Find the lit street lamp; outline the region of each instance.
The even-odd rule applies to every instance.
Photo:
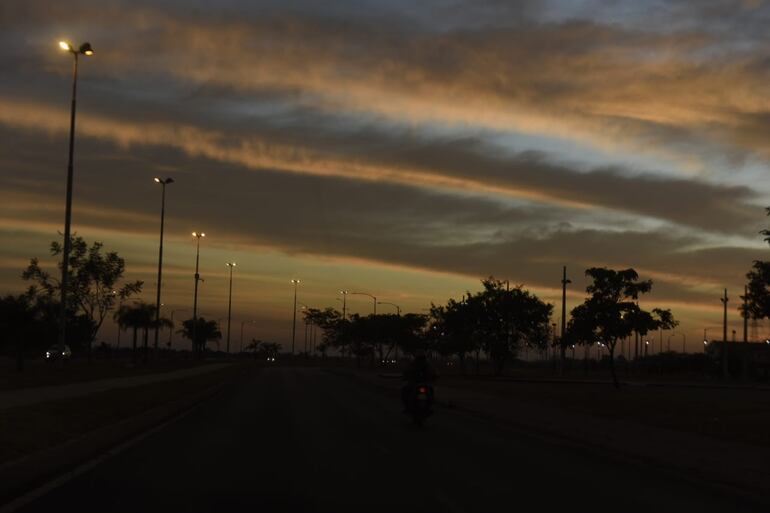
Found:
[[[164,228],[165,206],[165,201],[166,185],[175,182],[172,178],[161,179],[156,177],[154,181],[162,186],[161,218],[160,229],[159,259],[158,264],[157,290],[156,299],[156,321],[154,339],[154,348],[157,353],[158,347],[158,341],[160,326],[161,295],[162,277],[163,248]]]
[[[200,280],[199,267],[200,239],[205,237],[205,233],[199,232],[192,232],[192,236],[196,238],[196,263],[194,279],[195,279],[194,292],[193,317],[192,343],[193,349],[194,354],[196,350],[197,318],[198,285]]]
[[[226,343],[227,353],[230,354],[230,342],[231,320],[232,293],[233,271],[236,266],[236,262],[228,262],[226,264],[229,269],[229,291],[227,325],[227,336]]]
[[[346,297],[349,292],[348,290],[340,290],[339,293],[343,295],[343,300],[342,298],[343,306],[343,320],[346,320]]]
[[[309,322],[307,318],[305,318],[304,321],[305,326],[304,335],[304,351],[307,355],[308,351],[308,330]],[[309,308],[307,305],[301,302],[297,302],[301,307],[302,310],[308,310]]]
[[[300,282],[300,279],[292,279],[291,281],[294,286],[294,300],[293,315],[292,338],[292,355],[296,354],[295,353],[295,348],[296,326],[296,321],[297,299],[297,287]]]
[[[64,239],[62,254],[62,272],[60,296],[60,309],[58,347],[59,354],[64,353],[66,342],[66,325],[67,297],[69,281],[69,262],[71,247],[70,235],[71,231],[72,195],[74,168],[73,160],[74,156],[74,143],[76,108],[76,100],[78,65],[78,55],[92,56],[94,52],[89,42],[83,43],[77,50],[67,42],[59,41],[60,48],[72,54],[74,58],[71,106],[68,165],[66,191]]]

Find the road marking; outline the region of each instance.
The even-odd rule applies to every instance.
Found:
[[[134,445],[171,424],[183,418],[196,410],[208,401],[204,400],[166,421],[110,449],[90,460],[52,479],[40,486],[0,506],[0,513],[12,513],[29,504],[48,493],[87,472],[106,460],[118,455]]]

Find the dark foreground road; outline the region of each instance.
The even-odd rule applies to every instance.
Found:
[[[268,368],[119,454],[25,506],[21,511],[133,512],[154,511],[179,512],[413,512],[570,511],[609,510],[626,512],[755,511],[748,503],[685,482],[646,467],[631,467],[583,450],[572,449],[457,412],[441,408],[423,429],[413,428],[401,413],[397,397],[317,369]]]

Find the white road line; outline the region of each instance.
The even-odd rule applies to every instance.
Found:
[[[112,448],[90,460],[30,491],[14,499],[0,507],[0,513],[12,513],[59,487],[87,472],[101,463],[119,454],[169,425],[183,418],[197,409],[208,401],[202,400],[187,410],[115,447]]]

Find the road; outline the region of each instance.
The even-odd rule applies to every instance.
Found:
[[[318,369],[265,367],[188,414],[20,509],[25,512],[77,511],[84,512],[288,512],[478,512],[567,508],[578,512],[597,507],[626,512],[643,511],[754,511],[749,505],[650,468],[630,466],[584,449],[571,448],[460,412],[440,408],[423,429],[413,427],[401,413],[397,395]]]

